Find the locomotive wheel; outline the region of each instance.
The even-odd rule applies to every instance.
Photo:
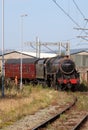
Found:
[[[72,93],[73,92],[77,91],[78,87],[78,85],[73,85],[71,89]]]
[[[57,90],[61,91],[62,89],[62,85],[58,85],[58,83],[56,83],[55,86],[55,90]]]
[[[67,85],[68,90],[69,89],[73,88],[72,87],[72,86],[69,82]]]
[[[58,82],[56,82],[55,86],[55,90],[60,90],[61,92],[61,89],[59,85],[58,86]]]
[[[52,81],[51,82],[51,86],[50,84],[51,88],[55,88],[53,89],[58,90],[58,85],[57,87],[56,82]]]
[[[51,88],[54,88],[54,82],[52,80],[50,84]]]
[[[75,92],[75,87],[72,87],[71,90],[73,92]]]
[[[51,84],[49,80],[47,80],[46,83],[48,87],[51,87]]]
[[[56,89],[60,91],[62,91],[62,85],[61,84],[57,85],[59,84],[56,84]]]
[[[58,88],[58,90],[62,91],[66,90],[67,87],[64,85],[60,84]]]

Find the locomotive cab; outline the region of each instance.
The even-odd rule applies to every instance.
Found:
[[[45,84],[45,63],[47,59],[43,58],[44,59],[39,59],[36,63],[36,78],[37,82],[43,84],[41,85]]]

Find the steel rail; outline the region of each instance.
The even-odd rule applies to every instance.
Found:
[[[79,130],[83,123],[87,121],[85,120],[88,120],[88,114],[86,114],[81,120],[72,130]]]
[[[52,117],[48,119],[40,124],[33,128],[31,129],[34,130],[39,130],[37,129],[41,128],[45,127],[48,123],[52,123],[54,121],[58,118],[59,118],[61,114],[65,113],[66,111],[70,109],[76,104],[77,100],[77,98],[75,98],[73,103],[71,104],[69,105],[71,106],[67,106],[63,111],[58,113]]]

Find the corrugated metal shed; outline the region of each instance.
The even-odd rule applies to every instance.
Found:
[[[8,52],[5,52],[4,55],[4,60],[6,61],[8,59],[20,59],[21,57],[21,52],[17,51],[12,51]],[[22,58],[34,58],[36,57],[26,54],[22,53]],[[0,56],[0,69],[2,65],[2,53]]]
[[[75,62],[77,68],[80,73],[80,80],[81,82],[86,81],[84,82],[88,83],[88,49],[78,49],[71,51],[71,57]]]
[[[81,67],[88,67],[88,51],[86,50],[81,51],[83,50],[79,50],[77,53],[76,51],[73,53],[71,53],[71,58],[75,61],[76,65],[76,66]]]

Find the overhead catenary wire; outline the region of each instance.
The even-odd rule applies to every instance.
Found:
[[[58,54],[56,52],[45,45],[43,45],[44,47],[56,54]]]
[[[82,15],[83,19],[85,19],[85,15],[83,13],[80,9],[76,2],[74,1],[76,0],[73,0],[73,2],[77,9],[80,13]],[[87,21],[84,26],[83,28],[85,28],[87,24],[88,21]],[[81,34],[83,31],[82,29],[82,31]],[[85,31],[85,33],[86,33],[86,32]]]
[[[85,19],[85,16],[82,11],[81,11],[79,7],[75,1],[76,0],[73,0],[73,2],[80,14],[82,15],[83,19]],[[88,21],[87,21],[84,26],[83,28],[85,28],[87,24]],[[81,33],[85,31],[83,30],[82,30],[80,34],[83,34]],[[88,33],[84,32],[87,34],[88,34]]]
[[[76,26],[80,27],[80,26],[68,13],[55,1],[57,0],[52,0],[55,4],[55,6],[56,4],[58,8],[70,19]]]
[[[30,41],[30,45],[35,51],[36,49]]]
[[[35,48],[36,43],[34,42],[27,42],[24,44],[29,45],[30,45],[30,47],[35,50],[36,50],[36,46]],[[46,48],[56,54],[57,54],[55,51],[48,47],[46,47],[48,46],[41,43],[40,45],[44,46]],[[33,44],[34,44],[34,45],[33,46]]]
[[[88,39],[81,37],[82,39],[88,41]]]
[[[85,16],[80,9],[75,1],[76,0],[73,0],[73,2],[77,9],[80,13],[85,20]]]
[[[80,9],[75,1],[76,0],[73,0],[73,2],[76,7],[82,16],[84,20],[85,19],[85,15],[83,13]],[[80,33],[80,35],[83,33],[88,22],[87,20],[86,22],[83,28],[84,28]],[[88,39],[87,39],[84,37],[80,36],[79,38],[83,38],[81,39],[88,41]],[[88,35],[88,34],[85,30],[85,34]]]
[[[57,0],[52,0],[59,9],[72,21],[77,27],[81,28],[79,24],[66,12],[56,1]],[[82,13],[80,9],[79,9],[82,16],[85,17]],[[88,33],[84,31],[86,30],[82,30],[86,35]],[[87,39],[83,38],[83,39],[87,41]],[[84,27],[86,25],[85,23]],[[81,33],[82,33],[82,32],[81,31]]]

